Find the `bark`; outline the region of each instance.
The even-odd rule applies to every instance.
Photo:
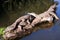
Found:
[[[7,27],[7,29],[5,29],[5,34],[3,35],[4,39],[6,39],[6,40],[12,40],[18,37],[20,38],[31,33],[34,27],[35,28],[35,27],[38,23],[41,23],[46,21],[48,21],[48,22],[53,22],[53,16],[56,17],[56,19],[60,19],[56,16],[56,14],[52,13],[53,11],[56,11],[54,9],[57,6],[55,4],[50,7],[47,11],[44,12],[42,14],[39,14],[39,15],[34,15],[35,13],[33,15],[31,14],[31,15],[26,15],[19,18],[11,25],[9,27]],[[31,15],[35,17],[35,18],[31,17]],[[32,22],[28,21],[31,20]],[[50,15],[50,14],[52,14]],[[52,16],[52,15],[54,15]],[[32,20],[32,19],[34,19]],[[52,9],[52,10],[51,9]],[[52,19],[52,20],[51,19]]]

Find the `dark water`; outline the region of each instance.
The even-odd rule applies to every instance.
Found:
[[[60,20],[56,22],[51,28],[47,29],[41,29],[35,32],[34,32],[28,36],[25,37],[20,40],[60,40]],[[54,0],[59,2],[59,5],[57,7],[57,11],[56,11],[59,18],[60,18],[60,0]]]

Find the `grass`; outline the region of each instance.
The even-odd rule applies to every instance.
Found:
[[[5,28],[6,27],[1,27],[0,30],[0,34],[1,36],[5,33],[3,32]]]

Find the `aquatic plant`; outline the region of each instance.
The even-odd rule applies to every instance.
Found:
[[[0,30],[0,35],[3,35],[4,34],[3,30],[4,32],[5,27],[1,27]]]

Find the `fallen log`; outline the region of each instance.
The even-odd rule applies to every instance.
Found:
[[[36,26],[39,22],[40,23],[48,21],[49,23],[49,25],[45,25],[47,26],[51,26],[50,25],[53,21],[53,17],[57,18],[55,19],[60,19],[56,16],[57,15],[53,13],[55,12],[53,12],[56,5],[55,3],[54,5],[53,5],[46,11],[41,14],[38,15],[34,13],[30,14],[32,13],[28,13],[28,15],[23,16],[17,19],[13,24],[9,26],[5,29],[4,34],[3,36],[5,40],[13,40],[18,37],[19,38],[20,38],[28,34],[32,33],[33,28],[35,28],[35,24]],[[52,11],[49,10],[53,9],[52,10]],[[45,27],[45,26],[41,26],[44,27]]]

